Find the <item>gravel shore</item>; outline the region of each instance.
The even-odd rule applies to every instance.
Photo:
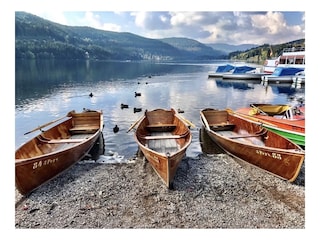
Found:
[[[196,158],[185,157],[177,170],[173,190],[168,190],[148,163],[142,157],[136,157],[132,163],[122,164],[108,164],[80,162],[56,178],[41,187],[25,198],[16,191],[15,229],[125,229],[129,228],[138,229],[238,229],[258,229],[262,228],[275,229],[305,229],[305,204],[304,165],[297,180],[293,183],[286,182],[248,164],[237,160],[223,153],[215,154],[201,154]]]

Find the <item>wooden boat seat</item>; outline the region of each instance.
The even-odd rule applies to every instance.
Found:
[[[151,149],[155,151],[166,155],[170,155],[176,152],[180,149],[180,146],[175,139],[176,138],[181,138],[184,136],[182,135],[174,135],[169,132],[153,132],[151,136],[146,136],[148,140],[146,143],[146,146]]]
[[[81,142],[85,140],[85,138],[81,138],[77,139],[76,138],[64,139],[49,139],[42,136],[36,137],[39,138],[37,139],[44,143],[52,144],[56,144],[71,143],[77,143]]]
[[[74,128],[69,129],[69,132],[73,134],[76,133],[92,133],[96,132],[99,128],[98,126],[90,126],[81,125],[77,126],[72,127]]]
[[[83,141],[86,139],[56,139],[47,141],[45,142],[51,144],[55,144],[70,143],[78,143]]]
[[[235,125],[233,124],[225,123],[221,123],[219,124],[209,124],[210,129],[214,131],[232,131],[235,127]]]
[[[185,137],[182,135],[164,135],[162,136],[147,136],[143,137],[144,139],[149,140],[153,140],[168,139],[177,139]]]
[[[167,131],[170,132],[168,131],[172,131],[178,126],[174,124],[166,124],[160,123],[162,124],[151,124],[146,126],[147,129],[152,132],[153,131],[163,132]]]
[[[178,135],[179,134],[173,134],[169,132],[163,131],[159,132],[152,132],[151,135],[144,136],[140,136],[144,139],[147,140],[159,140],[174,139],[178,139],[186,137],[188,133],[188,131],[187,131],[183,133]]]

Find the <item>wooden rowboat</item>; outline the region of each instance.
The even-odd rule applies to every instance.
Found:
[[[142,153],[165,184],[169,189],[173,189],[173,182],[178,166],[185,155],[188,147],[191,143],[192,135],[186,120],[179,115],[174,109],[168,110],[160,109],[156,109],[152,111],[146,111],[139,122],[138,122],[134,137]]]
[[[15,181],[16,187],[21,194],[25,195],[36,189],[40,186],[58,175],[86,156],[102,135],[103,123],[103,116],[102,112],[89,110],[79,113],[71,111],[64,117],[46,124],[32,131],[40,130],[43,128],[61,120],[58,124],[42,132],[18,148],[15,153]]]
[[[275,133],[264,128],[252,121],[226,110],[205,109],[200,111],[200,118],[205,129],[211,139],[227,153],[232,156],[249,163],[281,178],[292,182],[296,179],[299,173],[305,157],[305,152],[300,146],[285,138]]]
[[[259,123],[264,127],[271,131],[275,132],[289,139],[299,145],[305,147],[305,106],[297,107],[293,107],[289,105],[283,104],[251,104],[250,107],[245,108],[241,108],[235,111],[238,114]]]

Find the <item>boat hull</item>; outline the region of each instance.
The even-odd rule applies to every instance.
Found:
[[[234,74],[230,73],[232,74],[223,74],[222,77],[224,79],[242,80],[257,80],[261,81],[261,77],[267,75],[266,73],[252,73]]]
[[[26,195],[57,176],[85,157],[99,139],[103,126],[102,113],[98,112],[91,112],[89,113],[84,113],[87,119],[94,115],[95,121],[90,123],[94,125],[95,130],[90,129],[90,133],[84,134],[85,128],[83,128],[77,133],[72,136],[77,136],[77,139],[72,138],[69,132],[71,128],[75,127],[75,119],[71,117],[37,136],[26,143],[16,150],[15,171],[15,181],[16,187],[21,194]],[[81,113],[77,113],[77,118],[80,118]],[[82,135],[83,139],[80,138]]]
[[[242,160],[268,172],[282,179],[292,182],[297,178],[304,160],[305,155],[303,149],[289,140],[273,132],[269,131],[254,123],[248,120],[224,111],[220,111],[209,109],[201,110],[200,116],[205,129],[210,138],[226,152],[232,156]],[[232,137],[222,134],[223,130],[212,130],[211,125],[220,124],[225,122],[236,127],[231,132],[237,135]],[[237,133],[242,130],[246,130],[250,137],[243,135]],[[219,113],[215,114],[213,111],[223,113],[224,117],[219,119],[214,115],[219,115]],[[256,132],[264,131],[264,134],[260,136],[256,136]]]
[[[192,137],[191,132],[187,125],[179,118],[177,113],[173,110],[156,109],[145,113],[145,115],[139,123],[134,136],[139,148],[154,170],[163,182],[169,189],[173,189],[173,182],[178,167],[183,158],[185,157],[187,148],[191,143]]]
[[[281,76],[277,77],[271,76],[265,75],[267,76],[262,76],[261,79],[262,81],[270,83],[293,83],[293,78],[295,77],[294,75],[290,76]]]
[[[222,76],[226,73],[220,72],[209,72],[208,75],[209,78],[222,78]]]

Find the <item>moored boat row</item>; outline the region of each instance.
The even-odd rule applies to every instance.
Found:
[[[220,78],[227,80],[231,80],[229,79],[236,80],[261,80],[262,75],[263,76],[267,74],[262,72],[261,68],[244,65],[239,66],[227,65],[221,65],[217,67],[216,71],[208,73],[208,77],[219,78]]]
[[[233,70],[226,72],[209,72],[209,78],[211,77],[216,78],[220,78],[224,80],[258,80],[263,82],[278,83],[296,83],[305,84],[305,68],[289,67],[278,67],[274,68],[273,72],[271,73],[262,72],[257,68],[246,66],[242,66],[240,67],[234,67]]]
[[[277,58],[267,59],[261,68],[257,67],[248,66],[246,65],[242,66],[224,65],[218,66],[215,72],[209,72],[208,77],[220,78],[225,79],[248,80],[262,80],[263,82],[278,83],[294,83],[305,84],[305,47],[293,47],[283,49],[281,54]]]
[[[29,132],[41,130],[41,133],[24,144],[16,150],[15,171],[16,186],[21,194],[27,195],[43,184],[57,176],[77,162],[81,160],[90,152],[97,141],[101,140],[103,126],[103,115],[101,111],[87,110],[81,113],[69,112],[66,116],[43,125]],[[204,109],[200,111],[201,122],[213,140],[229,154],[291,182],[298,176],[304,157],[304,151],[298,144],[270,128],[263,120],[263,124],[249,115],[245,118],[244,113],[225,110]],[[173,189],[174,178],[180,163],[186,155],[187,149],[191,143],[192,139],[190,128],[195,126],[173,109],[156,109],[151,111],[146,110],[143,114],[127,131],[135,129],[134,137],[141,152],[163,182],[169,189]],[[58,122],[60,122],[47,130],[42,130],[46,127]],[[263,108],[256,103],[255,107]]]

